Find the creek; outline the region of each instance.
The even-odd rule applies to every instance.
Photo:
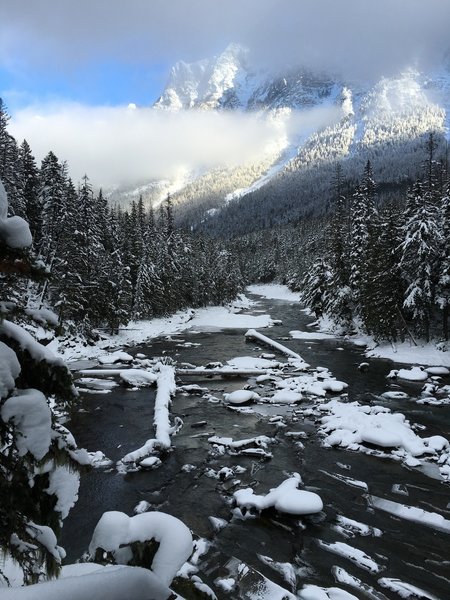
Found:
[[[380,577],[396,578],[422,589],[442,600],[450,597],[450,534],[394,516],[370,506],[366,490],[356,488],[333,475],[342,475],[367,483],[369,494],[441,514],[450,520],[449,484],[437,478],[434,469],[409,469],[397,461],[336,448],[323,448],[314,418],[296,418],[294,406],[262,404],[253,405],[253,412],[241,413],[231,410],[222,402],[187,393],[176,393],[170,413],[183,419],[183,428],[172,440],[174,449],[164,459],[161,468],[120,474],[116,469],[94,470],[82,475],[79,499],[65,522],[61,542],[66,549],[68,562],[76,560],[87,549],[94,527],[104,511],[119,510],[131,515],[135,506],[142,500],[149,502],[152,509],[167,512],[181,519],[196,535],[211,541],[211,549],[200,562],[199,576],[212,587],[219,598],[235,597],[213,586],[214,579],[222,574],[225,563],[234,557],[285,588],[290,589],[281,573],[260,559],[261,555],[280,563],[295,565],[298,590],[305,582],[327,587],[336,585],[359,597],[400,598],[398,594],[379,586]],[[420,393],[422,384],[402,383],[401,388],[411,396],[406,400],[387,400],[379,397],[393,385],[386,377],[394,365],[390,361],[370,358],[367,372],[358,371],[358,365],[366,359],[361,348],[341,339],[305,340],[288,339],[290,330],[306,330],[312,318],[303,313],[299,304],[257,297],[257,304],[245,312],[252,314],[268,314],[282,321],[282,325],[261,331],[297,352],[311,365],[327,367],[337,379],[348,382],[348,399],[366,403],[377,403],[403,413],[410,421],[427,427],[421,435],[439,434],[450,440],[450,407],[418,405],[414,400]],[[102,451],[115,462],[153,436],[154,387],[132,390],[117,386],[108,394],[82,393],[77,411],[72,414],[68,425],[79,446]],[[234,478],[262,493],[280,484],[290,472],[299,472],[307,489],[320,494],[324,504],[323,514],[301,519],[273,514],[246,520],[232,518],[230,501],[234,487],[233,480],[221,481],[206,475],[207,470],[243,466],[246,471]],[[180,363],[203,365],[213,361],[225,362],[237,356],[256,356],[270,351],[244,339],[245,329],[186,331],[169,339],[157,339],[125,351],[133,355],[168,356]],[[276,436],[277,444],[270,448],[274,458],[265,461],[252,457],[211,454],[210,435],[226,436],[241,439],[261,435]],[[381,573],[373,573],[323,547],[319,542],[344,542],[375,558],[383,569]],[[221,400],[224,394],[243,387],[248,382],[243,379],[210,379],[186,376],[180,385],[194,384],[207,388],[210,395]],[[335,529],[337,514],[381,530],[382,534],[345,537]],[[339,567],[383,595],[373,596],[336,582],[333,567]],[[284,431],[305,431],[302,449]],[[212,515],[229,523],[219,531],[214,530],[209,519]],[[269,422],[269,416],[283,415],[286,429]]]

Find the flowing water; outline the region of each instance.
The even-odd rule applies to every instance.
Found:
[[[172,415],[183,418],[184,426],[173,440],[174,451],[166,456],[160,469],[120,474],[115,469],[90,471],[82,476],[79,499],[65,523],[61,543],[67,550],[69,562],[75,560],[87,549],[94,527],[105,510],[120,510],[130,515],[141,500],[149,501],[152,509],[161,510],[180,518],[199,536],[211,540],[212,546],[200,567],[199,576],[214,589],[219,598],[233,597],[214,586],[214,579],[226,573],[222,568],[230,557],[235,557],[285,588],[290,589],[283,577],[260,559],[260,554],[280,563],[291,563],[297,568],[297,590],[306,582],[328,587],[337,585],[359,597],[399,598],[398,594],[380,587],[379,577],[396,578],[427,591],[431,596],[444,600],[450,597],[450,534],[396,517],[371,507],[365,492],[331,476],[337,474],[367,482],[369,494],[441,514],[450,520],[450,486],[435,477],[435,472],[410,469],[395,461],[340,449],[322,447],[313,418],[296,420],[293,406],[255,405],[255,412],[243,414],[230,410],[221,402],[214,402],[196,395],[178,393],[172,404]],[[376,398],[391,387],[386,376],[393,366],[390,361],[371,359],[369,370],[363,373],[356,367],[365,360],[362,349],[342,340],[327,339],[313,341],[291,340],[283,342],[314,367],[319,365],[329,368],[337,379],[347,382],[350,400],[383,404],[403,413],[412,421],[427,426],[422,435],[440,434],[450,439],[450,406],[431,407],[416,404],[413,400],[388,400]],[[152,387],[133,391],[118,386],[108,394],[82,394],[78,411],[73,414],[69,426],[79,445],[92,450],[100,449],[115,462],[153,436],[152,420],[155,391]],[[230,502],[234,480],[222,482],[205,475],[206,470],[237,465],[247,470],[238,476],[242,483],[253,487],[256,493],[264,493],[284,480],[288,473],[299,472],[307,489],[318,492],[324,503],[323,515],[300,519],[273,514],[250,520],[232,519]],[[200,365],[246,355],[259,356],[263,350],[244,340],[243,329],[205,332],[184,332],[170,340],[161,339],[126,351],[132,354],[143,353],[149,357],[167,355],[178,361]],[[240,439],[263,434],[276,437],[278,443],[271,448],[273,458],[267,461],[241,456],[211,455],[207,438],[212,434]],[[301,312],[299,305],[284,301],[259,299],[251,313],[263,311],[284,324],[264,332],[274,339],[287,338],[291,329],[305,329],[312,319]],[[343,542],[366,553],[382,567],[381,573],[372,573],[344,557],[333,554],[318,543],[323,542]],[[223,393],[242,388],[247,380],[186,378],[182,384],[198,383],[220,400]],[[335,529],[337,514],[381,530],[382,534],[346,538]],[[335,582],[333,567],[340,567],[385,596],[377,596]],[[293,429],[306,432],[302,450],[284,432]],[[210,515],[226,520],[229,524],[217,533],[211,528]],[[268,422],[271,415],[283,415],[288,428],[282,429]],[[411,383],[401,387],[413,396],[420,393],[421,385]],[[400,484],[403,495],[393,490],[393,484]],[[181,467],[192,464],[195,468],[187,472]],[[195,426],[205,420],[207,425]]]

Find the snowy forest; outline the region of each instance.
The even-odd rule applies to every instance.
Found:
[[[28,143],[24,140],[20,146],[8,132],[8,112],[0,100],[0,176],[9,198],[9,213],[24,218],[29,224],[33,239],[32,253],[42,265],[44,278],[37,282],[3,280],[3,295],[7,294],[10,301],[20,298],[28,308],[42,308],[48,302],[57,313],[60,328],[89,334],[98,327],[115,331],[132,318],[148,318],[169,314],[188,306],[192,307],[228,302],[235,298],[242,285],[242,276],[224,245],[205,236],[193,236],[175,229],[172,205],[169,197],[161,204],[157,216],[151,209],[145,209],[142,200],[132,201],[129,209],[123,210],[109,205],[101,190],[95,195],[87,177],[76,187],[69,177],[67,164],[61,163],[51,150],[38,168]]]

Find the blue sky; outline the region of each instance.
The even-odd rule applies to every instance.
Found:
[[[163,89],[171,66],[158,60],[150,64],[137,62],[132,64],[117,60],[103,61],[93,60],[79,67],[71,65],[64,69],[47,69],[34,66],[11,69],[0,67],[0,94],[6,103],[11,114],[29,105],[65,102],[75,102],[88,105],[125,105],[132,103],[142,106],[149,106],[156,100]]]

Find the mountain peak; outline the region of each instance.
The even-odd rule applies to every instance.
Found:
[[[171,69],[168,82],[163,93],[155,104],[156,107],[174,110],[196,108],[222,108],[238,86],[238,79],[247,74],[247,62],[248,50],[240,44],[231,43],[221,54],[210,59],[205,59],[192,63],[178,62]]]

